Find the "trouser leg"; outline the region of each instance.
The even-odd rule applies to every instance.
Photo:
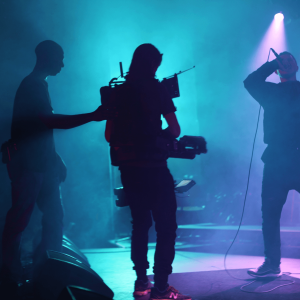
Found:
[[[9,273],[12,279],[19,280],[21,275],[20,247],[21,241],[22,233],[28,224],[37,198],[43,181],[43,174],[21,170],[14,169],[9,172],[11,180],[12,192],[12,207],[8,212],[6,217],[2,240],[2,271]],[[5,276],[8,274],[3,274],[1,275]]]
[[[139,169],[133,168],[126,168],[121,170],[121,177],[123,186],[129,201],[132,218],[132,226],[131,249],[131,258],[134,264],[134,269],[139,279],[140,278],[145,278],[147,269],[149,269],[149,263],[147,259],[148,245],[148,233],[149,229],[152,225],[152,219],[147,197],[148,191],[144,188],[145,179],[140,167]]]
[[[286,181],[282,177],[281,170],[272,166],[266,164],[264,169],[262,189],[262,215],[263,221],[262,228],[264,241],[265,251],[265,257],[269,259],[274,266],[279,266],[281,260],[281,256],[280,225],[280,221],[282,209],[287,197],[289,189],[284,183]]]
[[[132,225],[131,250],[131,258],[134,264],[134,268],[138,277],[146,277],[146,270],[149,269],[149,263],[147,259],[148,245],[148,233],[149,229],[152,225],[152,221],[151,212],[138,205],[137,206],[131,205]]]
[[[41,241],[36,250],[34,256],[34,263],[37,263],[41,256],[48,250],[52,250],[62,252],[63,222],[64,213],[61,196],[60,187],[60,182],[58,176],[51,176],[51,174],[45,174],[45,179],[42,186],[39,196],[37,200],[37,205],[42,213],[42,234]]]
[[[175,244],[177,224],[176,221],[176,214],[177,206],[174,188],[174,183],[173,178],[168,169],[164,167],[157,176],[156,192],[156,196],[153,202],[152,211],[155,223],[155,227],[157,234],[157,242],[155,254],[154,271],[154,278],[156,285],[160,288],[164,288],[168,279],[168,275],[172,273],[172,265],[175,255]]]
[[[149,264],[147,260],[147,256],[148,230],[151,225],[151,216],[149,211],[151,210],[155,222],[155,226],[157,233],[157,242],[155,254],[154,272],[155,276],[155,281],[158,287],[164,288],[168,280],[168,275],[172,273],[172,264],[175,254],[175,244],[177,224],[176,223],[176,213],[177,207],[174,189],[174,183],[173,178],[167,167],[162,167],[158,168],[121,168],[121,178],[124,189],[128,196],[133,218],[133,231],[132,258],[134,262],[136,270],[149,268]]]

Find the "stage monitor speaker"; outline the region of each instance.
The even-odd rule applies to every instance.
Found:
[[[76,286],[68,286],[63,289],[63,290],[57,300],[112,300],[112,298],[104,297],[106,296],[100,295],[100,294],[88,289]]]
[[[78,286],[92,290],[95,292],[108,298],[113,298],[114,294],[110,288],[106,285],[100,276],[80,260],[69,255],[59,252],[48,250],[45,257],[34,270],[34,277],[33,279],[35,294],[38,299],[45,300],[56,300],[65,286],[72,285]]]
[[[68,238],[64,235],[63,237],[62,246],[62,252],[66,254],[70,255],[78,259],[84,263],[89,267],[90,267],[90,265],[87,258],[73,242]]]

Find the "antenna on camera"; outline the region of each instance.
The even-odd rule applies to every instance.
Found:
[[[123,70],[122,63],[123,62],[119,62],[120,68],[121,77],[124,78]]]
[[[168,91],[172,99],[175,98],[180,97],[179,87],[178,80],[177,76],[192,69],[196,67],[194,65],[193,67],[183,71],[178,71],[180,72],[176,73],[175,74],[165,78],[160,82],[163,84],[164,84]]]

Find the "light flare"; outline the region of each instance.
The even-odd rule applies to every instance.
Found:
[[[275,14],[274,18],[276,22],[282,22],[284,20],[284,16],[281,12],[276,14]]]

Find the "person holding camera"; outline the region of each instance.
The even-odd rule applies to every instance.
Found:
[[[156,72],[162,61],[162,55],[153,44],[142,44],[135,50],[125,83],[114,88],[109,100],[114,104],[119,115],[106,123],[105,137],[110,144],[112,164],[119,166],[122,184],[128,200],[132,218],[131,257],[137,277],[134,289],[134,296],[141,296],[151,292],[150,299],[183,299],[187,300],[192,298],[183,295],[173,287],[168,285],[168,277],[172,272],[172,264],[175,254],[175,244],[177,224],[176,219],[176,212],[177,208],[173,178],[167,166],[167,155],[158,145],[158,138],[162,136],[176,139],[180,134],[180,128],[175,114],[176,108],[167,90],[155,77]],[[148,243],[148,232],[152,224],[153,217],[157,234],[157,240],[153,270],[155,284],[152,288],[146,273],[150,265],[147,259]],[[169,127],[163,131],[162,126],[161,115],[165,118]]]
[[[13,290],[17,290],[18,284],[21,280],[22,274],[22,268],[20,258],[20,247],[22,233],[29,222],[35,203],[43,214],[42,221],[42,238],[34,256],[34,262],[47,250],[62,251],[63,225],[63,209],[60,190],[60,183],[66,179],[67,171],[65,164],[56,151],[54,142],[53,129],[68,129],[83,125],[89,122],[106,120],[114,116],[115,112],[103,106],[91,113],[76,115],[68,115],[54,114],[52,108],[46,80],[48,76],[56,76],[64,66],[64,53],[62,47],[53,41],[47,40],[38,44],[35,50],[37,60],[33,70],[21,83],[16,93],[14,103],[11,130],[11,140],[3,144],[2,148],[3,156],[3,162],[7,164],[8,173],[11,180],[12,196],[12,206],[7,214],[2,239],[2,249],[1,286]]]
[[[248,274],[255,277],[277,277],[281,276],[280,262],[281,263],[280,221],[282,209],[286,201],[289,190],[294,189],[300,192],[300,83],[296,78],[296,73],[298,70],[297,62],[294,56],[288,52],[283,52],[274,60],[263,65],[257,70],[248,76],[244,83],[245,87],[251,95],[264,108],[264,143],[268,144],[262,156],[264,167],[262,185],[262,215],[263,221],[262,228],[265,251],[265,260],[263,264],[256,269],[249,269]],[[265,81],[274,72],[279,75],[281,83],[277,84]]]

